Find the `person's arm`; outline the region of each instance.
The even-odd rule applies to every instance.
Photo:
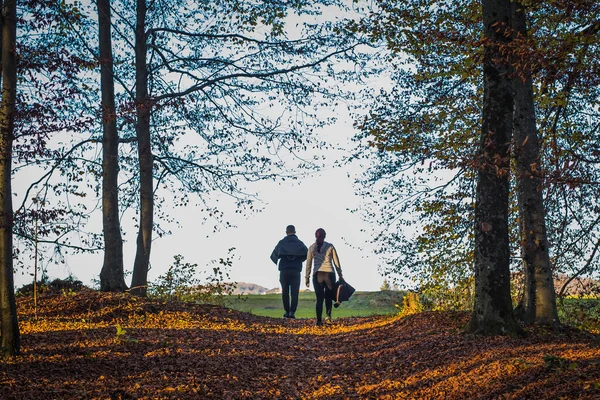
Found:
[[[308,248],[301,242],[300,250],[301,254],[297,256],[299,261],[303,262],[307,260],[308,252]]]
[[[331,249],[332,255],[332,260],[334,264],[334,266],[338,274],[339,279],[343,279],[343,276],[341,266],[337,252],[334,246],[332,244],[332,251]]]
[[[312,250],[312,246],[308,248],[306,263],[305,282],[307,287],[311,286],[310,285],[310,278],[311,274],[313,257]]]
[[[277,266],[278,256],[278,252],[279,244],[278,244],[273,251],[270,257],[270,258]]]

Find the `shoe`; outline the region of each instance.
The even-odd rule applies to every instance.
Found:
[[[289,318],[289,314],[290,313],[286,312],[283,314],[283,318]]]
[[[295,319],[296,318],[294,313],[292,312],[291,311],[288,315],[288,318],[293,319]]]
[[[316,325],[318,326],[322,326],[323,324],[323,322],[319,320],[317,320]]]
[[[331,317],[326,317],[325,319],[325,323],[328,325],[332,325],[333,324],[332,319]]]

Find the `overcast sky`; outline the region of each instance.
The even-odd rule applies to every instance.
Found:
[[[174,228],[172,235],[159,238],[155,235],[152,247],[149,281],[155,280],[159,275],[164,274],[172,263],[174,254],[182,254],[186,262],[198,264],[200,270],[209,271],[212,267],[211,260],[228,257],[228,248],[234,248],[233,261],[229,274],[232,281],[255,283],[270,289],[279,286],[277,266],[268,258],[277,242],[285,236],[285,227],[289,224],[295,225],[298,237],[308,246],[314,242],[314,233],[319,227],[327,231],[326,241],[333,243],[338,252],[345,278],[358,290],[379,290],[383,281],[378,272],[378,259],[373,254],[373,246],[368,243],[370,226],[348,210],[359,206],[360,201],[353,187],[353,177],[361,170],[359,165],[332,167],[351,148],[352,122],[345,116],[337,124],[323,129],[322,137],[345,150],[327,152],[327,167],[313,176],[296,181],[252,183],[247,189],[257,192],[263,203],[263,211],[246,217],[236,214],[234,206],[224,210],[236,227],[212,233],[212,224],[205,225],[201,223],[203,215],[198,208],[192,207],[174,209],[173,214],[184,227],[180,229]],[[71,274],[87,285],[99,276],[104,256],[99,253],[92,255],[71,255],[66,257],[64,265],[44,264],[50,278],[64,278]],[[135,240],[137,231],[127,219],[123,224],[125,244],[125,269],[131,271],[135,254]],[[29,271],[18,271],[15,278],[17,287],[30,282],[34,264],[32,260]],[[91,222],[101,232],[101,213],[99,209],[92,217]],[[20,182],[32,181],[37,177],[27,177]],[[125,283],[130,284],[131,277],[127,275]]]

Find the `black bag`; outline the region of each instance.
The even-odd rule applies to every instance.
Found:
[[[334,296],[335,302],[334,307],[338,307],[344,301],[348,301],[349,299],[355,291],[355,289],[343,279],[340,279],[335,285],[335,291]]]

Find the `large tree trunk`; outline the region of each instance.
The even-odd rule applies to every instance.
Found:
[[[513,85],[515,94],[514,117],[516,176],[518,205],[521,228],[521,250],[524,268],[524,290],[517,315],[521,316],[524,322],[555,326],[559,324],[554,287],[545,222],[545,214],[540,173],[540,160],[539,137],[536,125],[532,78],[529,70],[519,70]],[[513,26],[517,34],[523,37],[527,36],[526,16],[524,7],[518,2],[513,2]]]
[[[140,216],[136,255],[134,265],[131,287],[131,293],[142,296],[146,295],[153,224],[153,157],[151,152],[150,129],[150,113],[152,105],[148,97],[146,56],[147,48],[145,28],[145,22],[147,9],[145,0],[137,0],[137,18],[135,46],[136,58],[136,96],[137,118],[136,128],[140,174]]]
[[[110,0],[97,0],[97,4],[99,24],[99,45],[101,72],[102,109],[103,123],[103,212],[104,254],[104,263],[100,275],[100,285],[102,291],[122,292],[127,289],[124,278],[123,255],[123,245],[119,217],[118,192],[118,148],[119,140],[117,128],[114,86],[111,29]]]
[[[12,240],[13,218],[11,178],[11,168],[15,105],[17,83],[16,62],[16,25],[17,21],[16,2],[12,1],[1,4],[2,16],[2,97],[0,108],[0,191],[2,198],[0,202],[0,320],[0,327],[2,351],[4,357],[16,355],[20,353],[20,339],[14,289],[13,262],[13,244]]]
[[[475,297],[473,313],[466,330],[473,333],[489,335],[515,334],[520,333],[520,329],[514,317],[510,292],[508,217],[509,182],[510,172],[509,147],[512,129],[513,99],[509,64],[500,60],[499,46],[510,41],[509,37],[505,36],[503,27],[510,27],[511,5],[510,0],[482,0],[485,42],[483,67],[484,73],[484,97],[481,140],[479,152],[478,179],[476,190],[474,267],[475,271]]]

